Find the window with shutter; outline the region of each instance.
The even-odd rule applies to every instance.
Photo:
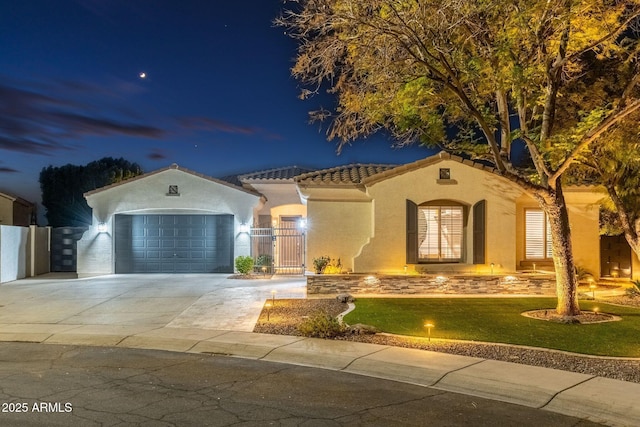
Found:
[[[546,214],[541,209],[525,209],[525,257],[528,259],[548,259],[552,258],[551,238],[551,232]]]
[[[464,210],[463,206],[431,205],[419,205],[418,210],[417,232],[418,238],[418,260],[425,262],[454,262],[461,261],[463,252],[464,224]]]

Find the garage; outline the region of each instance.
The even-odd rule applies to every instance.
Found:
[[[253,222],[254,213],[266,204],[266,198],[260,193],[174,165],[144,174],[85,193],[86,202],[92,210],[92,224],[77,243],[77,271],[79,278],[106,274],[125,273],[234,273],[234,258],[251,254],[251,247],[248,233],[242,231]]]
[[[233,273],[234,229],[234,216],[228,214],[216,215],[137,215],[117,214],[115,218],[114,230],[115,234],[115,273]]]

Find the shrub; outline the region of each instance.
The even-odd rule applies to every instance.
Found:
[[[345,334],[345,327],[334,317],[323,311],[318,311],[299,325],[298,328],[302,335],[307,337],[326,338],[331,338]]]
[[[626,295],[631,298],[640,297],[640,280],[637,280],[632,282],[632,286],[626,289]]]
[[[317,274],[321,274],[330,261],[330,257],[328,256],[320,256],[322,257],[315,258],[313,259],[314,269]]]
[[[265,266],[270,267],[272,263],[272,259],[271,255],[265,254],[260,254],[256,259],[255,265],[258,266]]]
[[[595,279],[593,275],[590,271],[585,268],[581,266],[576,266],[575,268],[576,274],[578,281],[587,281]]]
[[[252,256],[238,256],[235,260],[235,267],[238,272],[242,274],[246,274],[250,273],[253,269],[254,262]]]
[[[325,274],[338,274],[342,273],[342,267],[340,258],[337,259],[339,260],[332,259],[324,269],[323,272]]]

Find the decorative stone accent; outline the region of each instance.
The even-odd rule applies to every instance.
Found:
[[[405,294],[409,295],[428,294],[485,294],[540,295],[548,296],[555,295],[555,275],[531,275],[527,274],[502,276],[498,275],[405,275],[371,275],[349,274],[347,275],[307,275],[307,294]]]
[[[349,303],[354,301],[354,299],[351,295],[347,294],[340,294],[336,296],[337,301],[341,303]]]

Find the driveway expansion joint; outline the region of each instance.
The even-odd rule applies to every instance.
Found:
[[[596,376],[590,376],[589,378],[585,379],[558,391],[551,396],[548,401],[538,407],[538,409],[543,409],[549,405],[556,397],[565,392],[595,379],[599,377]]]
[[[355,362],[363,358],[368,357],[374,354],[387,350],[392,347],[387,346],[383,346],[385,347],[360,356],[356,357],[344,367],[339,370],[343,371],[347,369]]]
[[[481,359],[469,364],[462,367],[450,370],[444,374],[429,386],[430,387],[435,387],[450,374],[464,370],[468,368],[488,361],[488,359]]]

